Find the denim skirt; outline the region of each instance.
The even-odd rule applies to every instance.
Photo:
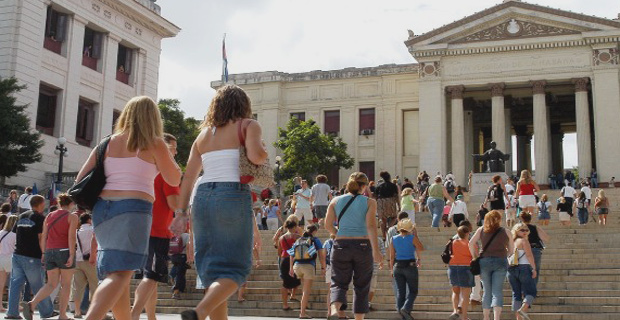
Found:
[[[253,237],[253,225],[255,221],[253,217],[251,193],[248,185],[235,182],[209,182],[200,184],[197,188],[192,207],[192,223],[194,235],[194,243],[196,271],[204,287],[208,288],[216,280],[224,278],[234,280],[239,286],[245,282],[251,270]]]
[[[448,274],[450,281],[451,286],[455,287],[459,287],[470,288],[475,286],[474,276],[471,271],[471,266],[456,266],[450,265],[448,270]]]
[[[139,199],[107,200],[99,199],[92,210],[92,220],[96,239],[98,244],[97,259],[97,270],[99,279],[103,280],[111,272],[121,271],[143,270],[147,259],[149,238],[152,221],[152,203]]]

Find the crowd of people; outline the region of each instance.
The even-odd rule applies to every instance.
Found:
[[[67,194],[59,194],[58,207],[46,209],[45,199],[28,188],[21,197],[12,192],[0,216],[0,286],[10,273],[7,319],[32,318],[37,308],[42,319],[58,315],[60,320],[68,320],[67,310],[72,310],[76,319],[103,320],[110,310],[117,320],[137,320],[145,309],[149,320],[155,320],[159,283],[172,283],[172,298],[180,298],[186,288],[185,272],[193,262],[198,276],[197,285],[205,294],[197,306],[180,313],[183,320],[227,319],[229,297],[238,292],[238,301],[243,302],[247,279],[252,267],[260,264],[261,239],[259,230],[274,230],[273,244],[278,256],[283,310],[291,310],[290,301],[301,286],[300,320],[312,318],[307,311],[314,281],[326,282],[328,289],[326,315],[329,320],[343,319],[348,308],[347,292],[351,283],[355,294],[351,306],[356,319],[360,320],[370,311],[377,284],[377,273],[387,261],[393,280],[396,313],[404,320],[411,320],[418,291],[421,254],[425,248],[416,228],[416,215],[429,211],[432,228],[456,226],[456,233],[446,247],[449,283],[452,288],[452,320],[467,319],[469,304],[482,304],[484,320],[499,319],[503,303],[502,286],[507,277],[513,290],[512,307],[518,320],[529,319],[528,312],[535,299],[543,249],[550,236],[540,227],[547,225],[554,205],[561,224],[568,225],[575,210],[581,226],[586,224],[594,211],[604,226],[610,203],[602,189],[593,202],[590,181],[584,180],[578,193],[570,183],[566,183],[555,205],[541,191],[527,170],[522,171],[518,181],[495,176],[475,220],[478,227],[475,231],[469,218],[464,189],[456,183],[453,174],[431,176],[422,170],[415,183],[382,170],[376,183],[361,172],[353,172],[343,188],[329,187],[326,175],[315,176],[313,185],[301,177],[295,177],[293,193],[284,204],[267,189],[260,202],[241,177],[240,162],[246,160],[255,165],[265,164],[267,156],[260,125],[252,117],[250,100],[242,88],[227,84],[218,90],[210,105],[198,136],[192,146],[183,177],[176,160],[176,138],[163,132],[161,116],[155,102],[146,96],[130,99],[122,111],[103,157],[106,183],[90,214],[76,206]],[[77,175],[78,181],[98,165],[96,147]],[[137,270],[142,278],[136,289],[132,305],[130,297],[130,281]],[[331,235],[322,242],[317,236],[322,227]],[[479,275],[474,275],[471,261],[479,261]],[[54,311],[52,301],[58,296],[58,312]],[[533,215],[538,216],[538,225],[531,224]]]

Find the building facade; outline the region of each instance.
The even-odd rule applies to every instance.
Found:
[[[29,166],[27,171],[7,180],[5,184],[27,186],[37,182],[40,189],[51,184],[50,174],[57,172],[59,156],[54,154],[58,138],[63,137],[67,140],[68,155],[64,160],[64,171],[73,172],[78,171],[92,149],[101,138],[111,133],[115,121],[127,101],[137,95],[146,95],[156,99],[157,93],[159,63],[162,39],[176,36],[180,29],[160,15],[160,8],[151,0],[87,0],[29,1],[3,0],[0,16],[0,77],[14,77],[27,88],[16,95],[18,104],[28,105],[27,111],[30,116],[32,128],[40,132],[45,145],[41,149],[42,161]]]
[[[357,169],[368,173],[372,162],[372,173],[387,169],[394,175],[413,178],[420,169],[432,173],[453,171],[457,184],[466,185],[469,171],[481,172],[481,164],[475,164],[471,155],[481,153],[495,140],[499,149],[510,154],[514,136],[516,145],[517,168],[508,162],[506,168],[507,174],[524,169],[535,169],[535,179],[540,184],[547,184],[549,174],[563,171],[562,139],[566,133],[576,133],[578,168],[581,177],[589,176],[592,169],[597,168],[599,181],[606,181],[620,173],[620,151],[615,140],[615,125],[620,122],[620,21],[594,17],[517,1],[505,1],[500,4],[419,36],[411,32],[404,44],[418,64],[295,74],[290,75],[274,72],[233,75],[229,78],[248,91],[253,100],[253,107],[265,131],[267,141],[276,140],[277,126],[284,126],[289,117],[303,111],[307,119],[313,119],[324,129],[330,126],[328,112],[340,112],[341,134],[357,164]],[[375,126],[371,135],[363,135],[360,110],[374,108]],[[269,148],[271,159],[277,151]],[[213,88],[220,86],[221,82],[213,82]],[[533,143],[534,155],[529,151]]]

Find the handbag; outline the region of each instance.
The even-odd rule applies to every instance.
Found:
[[[442,251],[441,257],[442,261],[446,264],[450,264],[449,263],[451,259],[453,246],[453,239],[450,239],[450,240],[446,245],[443,252]]]
[[[243,126],[244,119],[243,120],[238,121],[238,135],[240,143],[239,152],[240,183],[245,184],[250,184],[266,188],[271,187],[275,185],[273,169],[271,168],[269,159],[266,159],[264,163],[260,165],[257,165],[253,163],[248,159],[245,144],[245,131],[250,122],[246,122]]]
[[[111,136],[106,136],[96,148],[96,162],[95,167],[84,176],[81,180],[76,182],[67,192],[75,204],[88,210],[92,210],[98,199],[98,198],[106,183],[106,176],[105,176],[103,160],[108,145],[110,140]]]
[[[480,263],[481,256],[488,247],[493,240],[502,229],[503,228],[498,228],[498,229],[494,234],[489,241],[484,247],[482,251],[478,257],[471,261],[470,266],[470,270],[473,275],[480,275],[481,272]]]

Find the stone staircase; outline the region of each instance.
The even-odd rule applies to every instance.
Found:
[[[532,319],[549,320],[605,320],[620,319],[620,217],[620,189],[605,189],[612,205],[607,227],[597,225],[592,222],[585,226],[578,226],[575,216],[570,227],[562,227],[557,220],[557,213],[553,212],[550,225],[544,228],[553,237],[546,245],[542,260],[541,277],[538,288],[538,297],[530,314]],[[416,219],[419,236],[426,248],[421,257],[419,294],[415,303],[413,315],[416,320],[433,319],[447,319],[451,313],[450,287],[446,272],[447,268],[439,257],[446,242],[456,232],[454,227],[439,230],[430,228],[430,216],[428,212],[417,214]],[[299,302],[291,302],[292,311],[283,311],[279,293],[281,282],[278,276],[276,252],[271,243],[272,231],[261,231],[263,246],[261,255],[262,265],[253,271],[249,278],[245,302],[239,303],[234,295],[229,301],[230,315],[246,316],[299,317]],[[394,298],[389,270],[379,270],[378,286],[373,303],[374,310],[366,316],[370,319],[401,319],[394,310]],[[159,287],[158,312],[176,314],[197,304],[204,294],[195,289],[195,271],[188,269],[188,290],[181,301],[170,299],[170,288],[165,285]],[[321,276],[317,275],[309,305],[309,314],[315,318],[324,318],[326,313],[326,300],[327,286]],[[504,319],[514,319],[514,314],[510,311],[511,295],[510,286],[506,280],[504,287]],[[470,307],[470,320],[482,319],[480,306]],[[469,203],[470,220],[473,220],[479,204]],[[545,190],[550,199],[557,199],[558,191]],[[321,230],[318,235],[322,240],[327,238],[327,231]],[[348,301],[353,301],[351,292]],[[298,298],[302,298],[299,289]]]

